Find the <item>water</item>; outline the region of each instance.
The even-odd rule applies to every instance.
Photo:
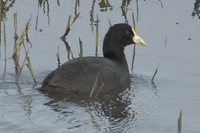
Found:
[[[60,6],[58,6],[56,1],[49,1],[49,19],[47,13],[47,4],[45,4],[45,13],[43,13],[43,9],[39,7],[39,17],[37,31],[35,28],[38,6],[38,2],[30,0],[18,0],[9,10],[6,15],[7,49],[7,54],[6,77],[0,80],[0,132],[5,133],[30,133],[41,132],[46,133],[87,132],[91,133],[98,132],[117,132],[130,133],[134,132],[143,133],[170,133],[177,132],[177,122],[181,109],[183,112],[183,132],[200,133],[199,123],[200,101],[199,93],[200,81],[200,64],[199,60],[200,54],[199,24],[200,22],[197,16],[193,17],[191,16],[194,6],[194,0],[189,0],[161,1],[163,5],[158,0],[138,1],[138,11],[136,1],[131,1],[128,10],[127,17],[130,24],[132,24],[132,11],[135,15],[137,31],[145,40],[147,44],[146,48],[137,46],[136,51],[136,56],[133,71],[130,70],[132,83],[131,87],[116,94],[112,94],[112,97],[108,96],[95,100],[84,101],[80,100],[76,101],[72,99],[63,99],[62,96],[50,96],[41,93],[36,89],[40,86],[43,79],[48,73],[57,67],[56,53],[59,45],[61,64],[68,60],[65,46],[59,38],[65,31],[69,15],[74,17],[75,7],[75,1],[60,1]],[[80,37],[83,42],[83,56],[95,55],[95,26],[91,27],[91,21],[90,12],[92,5],[92,1],[81,0],[76,12],[80,12],[80,16],[73,25],[67,39],[75,58],[79,56],[79,45],[78,38]],[[25,23],[31,16],[31,25],[29,33],[30,40],[33,46],[29,54],[36,77],[39,84],[36,87],[26,67],[24,67],[19,85],[15,85],[15,72],[12,57],[14,38],[13,15],[16,11],[18,15],[18,34],[22,31]],[[94,21],[99,17],[99,51],[98,55],[101,56],[101,50],[103,38],[109,26],[109,18],[112,24],[125,21],[121,11],[121,2],[110,0],[109,2],[113,7],[101,12],[97,1],[95,2],[94,11]],[[129,68],[131,68],[133,46],[128,46],[125,50]],[[0,75],[3,76],[4,68],[4,47],[1,45]],[[152,84],[151,79],[155,71],[158,65],[158,72],[155,78],[155,84]],[[20,61],[23,62],[23,55]]]

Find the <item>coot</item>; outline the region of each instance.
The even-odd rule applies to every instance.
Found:
[[[130,83],[129,76],[129,72],[127,63],[124,52],[124,47],[130,44],[142,44],[140,45],[145,46],[144,40],[138,36],[133,28],[129,25],[120,23],[121,24],[116,24],[110,27],[108,31],[105,36],[103,43],[103,57],[84,57],[78,58],[68,61],[52,72],[44,79],[41,90],[49,92],[60,92],[65,94],[72,93],[81,93],[95,91],[96,93],[100,92],[105,92],[113,90],[117,88],[122,88],[126,87]]]

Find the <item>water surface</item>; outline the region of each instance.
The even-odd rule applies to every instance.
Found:
[[[49,96],[41,93],[36,89],[40,86],[43,79],[48,73],[57,67],[56,53],[59,45],[61,64],[68,60],[66,49],[64,43],[59,39],[65,31],[69,15],[73,17],[80,12],[80,15],[73,25],[67,39],[75,58],[79,56],[79,36],[83,43],[83,56],[95,56],[96,28],[92,19],[97,20],[97,14],[99,21],[99,41],[98,56],[102,56],[102,51],[101,49],[104,36],[109,26],[109,19],[112,24],[125,22],[124,15],[122,17],[121,2],[112,0],[108,1],[112,7],[102,8],[99,7],[98,1],[94,1],[94,9],[92,8],[93,1],[87,0],[80,0],[80,6],[76,6],[75,1],[61,1],[59,6],[56,1],[50,1],[39,8],[39,12],[37,29],[35,29],[38,7],[38,1],[26,0],[17,0],[6,14],[6,25],[7,53],[6,76],[0,80],[0,131],[7,133],[33,133],[37,132],[50,133],[71,133],[84,131],[89,133],[100,132],[109,132],[129,133],[133,132],[144,133],[170,133],[177,132],[177,122],[181,109],[183,112],[183,132],[200,133],[200,119],[199,115],[200,109],[200,81],[200,64],[199,60],[200,54],[200,41],[199,37],[200,31],[199,27],[200,21],[197,16],[191,16],[194,6],[195,0],[185,0],[163,1],[155,0],[141,1],[131,1],[128,6],[127,17],[129,24],[133,25],[132,12],[134,13],[137,32],[146,40],[147,48],[136,46],[136,54],[133,71],[130,70],[132,83],[130,88],[121,91],[116,94],[108,94],[103,97],[93,101],[76,101],[59,98],[62,96]],[[29,33],[29,37],[33,46],[29,53],[38,84],[35,86],[26,66],[23,70],[22,75],[18,87],[15,83],[15,71],[12,56],[14,41],[13,15],[16,11],[18,15],[18,33],[21,32],[25,24],[31,16],[31,25]],[[131,69],[131,65],[133,52],[133,46],[128,46],[125,51],[128,63]],[[4,70],[4,48],[2,43],[1,48],[0,71],[0,76],[3,77]],[[153,85],[151,79],[157,67],[159,68]],[[90,14],[93,9],[93,18]]]

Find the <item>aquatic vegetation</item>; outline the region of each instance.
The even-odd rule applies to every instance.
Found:
[[[110,3],[109,0],[101,0],[99,3],[100,11],[108,11],[108,9],[111,10],[113,9],[113,7]]]
[[[78,12],[78,7],[80,7],[80,0],[76,0],[75,2],[74,15],[77,16],[79,16],[77,15],[81,12],[79,10]]]
[[[98,56],[98,52],[99,40],[99,23],[100,21],[97,14],[97,18],[95,22],[96,32],[96,44],[95,51],[95,55]]]
[[[80,37],[79,38],[79,44],[80,50],[79,57],[83,57],[83,43]]]
[[[194,9],[192,13],[192,15],[193,17],[197,15],[200,20],[200,8],[199,10],[200,6],[200,0],[196,0],[194,4]]]
[[[160,61],[157,66],[155,71],[151,80],[152,83],[154,83],[154,79],[158,71],[158,69],[160,65],[161,61]]]
[[[59,68],[61,64],[60,59],[59,50],[60,52],[59,48],[59,44],[58,46],[58,51],[56,55],[57,57],[58,66]]]
[[[198,108],[195,110],[198,104],[197,92],[199,83],[196,79],[199,75],[195,68],[198,68],[199,64],[197,59],[198,55],[198,29],[194,30],[198,25],[195,20],[200,19],[200,0],[186,1],[188,2],[172,1],[174,2],[158,0],[154,1],[136,0],[124,0],[120,1],[102,0],[92,0],[88,1],[82,0],[61,1],[37,0],[34,2],[31,0],[0,0],[0,71],[4,78],[0,75],[1,96],[3,117],[1,126],[2,132],[10,131],[3,126],[11,127],[12,123],[7,123],[16,118],[15,125],[11,130],[15,132],[14,130],[19,127],[25,132],[36,131],[30,127],[34,123],[41,119],[37,116],[42,116],[45,123],[43,130],[48,132],[46,125],[62,126],[63,124],[64,129],[53,129],[52,132],[63,130],[63,132],[85,129],[84,125],[92,132],[129,132],[129,128],[134,128],[134,132],[156,132],[155,130],[162,132],[176,132],[181,133],[189,131],[193,132],[198,131],[198,119],[194,119],[198,114]],[[99,75],[95,75],[94,80],[86,97],[91,101],[95,101],[97,105],[91,106],[90,110],[83,105],[74,107],[75,100],[69,100],[59,95],[53,96],[51,94],[44,97],[36,90],[32,90],[32,83],[39,81],[38,88],[42,79],[46,72],[53,67],[58,67],[66,60],[91,55],[101,56],[101,52],[102,35],[108,27],[113,25],[118,22],[128,23],[139,31],[142,30],[149,44],[148,48],[143,50],[134,45],[126,49],[129,53],[125,56],[130,57],[127,63],[131,66],[132,74],[136,76],[130,89],[125,90],[126,92],[118,97],[112,94],[117,92],[106,93],[107,97],[102,98],[103,86],[97,89],[98,85]],[[187,128],[184,128],[184,112],[179,110],[179,106],[193,113],[187,114],[190,122],[186,121]],[[191,52],[192,53],[184,57],[181,52]],[[45,107],[50,98],[51,108]],[[13,112],[15,117],[11,118],[14,108],[21,111]],[[32,14],[32,19],[26,21],[26,17]],[[182,8],[174,10],[175,7],[181,5]],[[64,33],[61,44],[59,38]],[[182,43],[181,38],[184,38],[186,43]],[[9,108],[3,109],[4,105],[8,105]],[[41,115],[41,110],[48,112]],[[14,82],[21,83],[16,87]],[[163,59],[162,65],[158,60]],[[60,16],[52,15],[56,12]],[[159,25],[160,20],[165,22]],[[192,86],[192,91],[187,89]],[[34,9],[25,10],[30,7]],[[66,17],[66,22],[62,19]],[[13,51],[13,61],[11,59]],[[37,74],[37,79],[35,76],[35,71]],[[94,108],[98,108],[95,113]],[[55,115],[50,119],[50,115]],[[169,5],[174,7],[170,9]],[[168,131],[167,127],[171,127]],[[7,122],[7,115],[9,118]]]
[[[90,24],[93,32],[94,27],[93,29],[94,21],[94,16],[95,4],[96,0],[93,0],[90,12],[90,20],[91,24]]]
[[[127,11],[128,13],[128,6],[130,3],[130,1],[128,0],[123,0],[121,6],[122,16],[124,16],[125,22],[126,23],[128,24]]]
[[[121,8],[122,7],[126,7],[130,4],[131,0],[122,0]]]
[[[89,97],[92,98],[96,89],[99,77],[99,73],[98,73],[94,82],[92,89],[91,89]]]
[[[181,110],[179,115],[177,123],[178,133],[182,133],[182,110]]]
[[[163,3],[161,0],[157,0],[159,1],[162,8],[164,8]]]
[[[15,37],[15,42],[13,54],[12,56],[14,64],[15,64],[16,83],[18,83],[19,80],[21,76],[23,68],[24,68],[25,63],[26,65],[27,66],[30,73],[36,85],[36,82],[37,84],[34,74],[33,69],[31,64],[31,60],[28,54],[29,54],[29,51],[32,46],[32,45],[29,38],[28,34],[30,26],[31,19],[31,17],[25,25],[23,30],[18,37],[17,30],[17,14],[14,14],[14,25],[15,33],[14,31]],[[20,64],[21,48],[23,46],[25,54],[24,60],[23,61],[21,65]]]
[[[50,13],[49,15],[50,10],[49,5],[50,7],[48,0],[38,0],[38,6],[37,15],[36,19],[35,30],[38,30],[38,26],[39,16],[39,12],[40,8],[43,8],[43,12],[44,14],[47,13],[48,20],[48,24],[50,24]],[[60,2],[57,0],[58,4]]]
[[[133,49],[133,53],[131,67],[131,71],[133,71],[134,64],[136,52],[136,45],[134,45]],[[133,26],[135,30],[136,28],[136,24],[134,14],[132,11]]]
[[[3,77],[4,79],[6,75],[7,59],[7,41],[6,37],[7,39],[6,34],[6,23],[5,18],[6,20],[6,14],[13,5],[14,4],[16,0],[11,0],[7,1],[9,0],[6,1],[0,0],[0,58],[1,60],[1,56],[2,48],[1,50],[2,44],[2,38],[3,36],[4,55],[5,64],[4,67]],[[3,30],[3,34],[2,36],[2,31]],[[3,29],[2,29],[2,25],[3,25]]]
[[[13,6],[16,1],[17,0],[8,0],[10,1],[6,0],[7,1],[0,0],[0,22],[4,21],[2,20],[6,18],[6,11],[7,13],[12,6],[13,8]]]
[[[68,56],[68,60],[72,59],[70,58],[70,54],[73,60],[74,59],[73,55],[73,51],[72,53],[70,46],[67,41],[66,38],[70,31],[72,26],[78,18],[80,14],[79,12],[77,15],[76,14],[72,22],[71,21],[71,15],[69,16],[66,30],[65,31],[65,32],[60,38],[64,43],[65,44],[68,55],[67,58]]]

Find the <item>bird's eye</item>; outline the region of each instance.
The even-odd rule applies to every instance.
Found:
[[[128,30],[126,30],[126,37],[131,38],[132,38],[133,34],[133,32]]]
[[[130,36],[130,31],[126,30],[126,36]]]

